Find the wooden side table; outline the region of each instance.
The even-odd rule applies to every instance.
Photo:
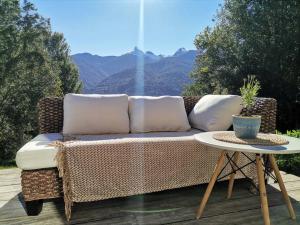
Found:
[[[232,166],[232,171],[230,174],[228,189],[227,198],[231,198],[234,183],[235,173],[240,170],[245,166],[239,167],[237,164],[240,154],[248,153],[252,153],[256,154],[256,158],[251,162],[256,164],[261,204],[262,212],[265,225],[270,225],[270,221],[268,203],[264,175],[264,170],[263,155],[267,156],[270,162],[271,167],[274,171],[276,178],[278,182],[291,218],[295,221],[296,216],[284,184],[274,157],[275,154],[285,154],[300,153],[300,139],[289,137],[283,137],[290,142],[285,145],[266,146],[262,145],[258,145],[236,144],[217,140],[213,138],[213,135],[218,132],[203,132],[205,133],[196,134],[195,139],[205,145],[220,149],[220,155],[212,176],[206,190],[196,214],[197,219],[201,218],[202,215],[215,183],[224,168],[224,163],[226,158]],[[228,152],[234,152],[231,158],[228,154]],[[231,130],[226,132],[232,132]]]

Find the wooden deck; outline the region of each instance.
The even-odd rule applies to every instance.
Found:
[[[248,190],[248,183],[244,180],[240,180],[235,183],[234,191],[232,199],[226,201],[227,182],[218,183],[213,191],[212,195],[207,206],[202,219],[197,221],[195,218],[195,211],[207,185],[202,185],[191,187],[138,196],[108,200],[91,203],[74,204],[73,213],[71,224],[87,224],[91,225],[100,224],[171,224],[184,225],[188,224],[213,225],[233,225],[252,224],[254,225],[263,224],[261,213],[259,196],[251,194]],[[39,216],[27,216],[22,205],[22,196],[20,193],[20,171],[17,169],[9,169],[5,170],[0,170],[0,224],[6,225],[21,224],[31,224],[35,225],[40,224],[47,225],[66,224],[64,214],[64,205],[61,199],[45,202],[43,210]],[[279,191],[278,184],[271,183],[267,186],[271,220],[272,225],[300,224],[300,177],[283,173],[284,182],[288,191],[298,218],[296,222],[289,219],[288,212]]]

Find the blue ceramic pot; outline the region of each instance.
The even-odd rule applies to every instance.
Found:
[[[251,139],[255,139],[259,131],[261,123],[261,116],[256,116],[258,115],[252,116],[248,116],[250,117],[238,115],[233,115],[233,128],[235,132],[236,137],[240,138]]]

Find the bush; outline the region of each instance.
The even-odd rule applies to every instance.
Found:
[[[300,154],[289,154],[287,155],[278,155],[276,156],[278,165],[280,170],[286,171],[286,172],[295,174],[296,175],[300,175]],[[287,133],[285,135],[297,138],[300,138],[300,130],[293,130],[291,131],[287,131]],[[279,133],[278,131],[277,133]]]

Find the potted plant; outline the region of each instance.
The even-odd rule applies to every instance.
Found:
[[[242,104],[244,108],[243,113],[239,115],[233,115],[233,128],[235,132],[235,135],[239,138],[251,139],[256,138],[257,135],[259,131],[261,122],[261,116],[259,115],[252,115],[250,110],[251,108],[255,103],[256,98],[259,90],[260,90],[260,85],[259,81],[255,78],[256,77],[252,75],[245,79],[244,80],[244,84],[240,89],[242,100]]]

